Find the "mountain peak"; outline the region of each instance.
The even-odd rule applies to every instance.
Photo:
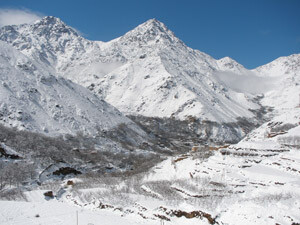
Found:
[[[47,16],[45,17],[44,17],[41,19],[35,22],[35,24],[51,25],[56,24],[62,24],[66,25],[58,18],[53,16]]]
[[[228,71],[241,73],[245,72],[246,69],[243,66],[233,59],[227,56],[217,60],[217,65],[218,63],[219,69],[220,69],[224,71]]]
[[[177,41],[175,40],[179,40],[175,37],[174,33],[167,28],[166,25],[156,19],[149,19],[132,30],[126,33],[122,38],[129,40],[141,42],[147,42],[155,40],[158,41],[158,39],[162,39],[165,41],[172,42],[170,43]]]
[[[230,62],[234,61],[235,63],[235,60],[234,60],[228,56],[226,56],[224,57],[219,59],[219,61]]]
[[[53,16],[46,16],[44,17],[38,21],[42,21],[48,23],[48,24],[53,23],[51,24],[56,23],[62,23],[61,19],[57,17]]]
[[[293,75],[299,74],[300,70],[300,54],[292,54],[292,55],[280,57],[267,64],[260,66],[253,70],[261,74],[263,74],[269,76],[280,76],[284,74],[295,74]]]
[[[152,31],[156,31],[158,33],[172,33],[172,35],[174,35],[173,32],[170,31],[165,24],[161,22],[154,18],[152,19],[150,19],[143,23],[139,25],[136,29],[142,30],[146,32]]]
[[[165,24],[158,20],[154,18],[150,19],[143,23],[138,26],[142,26],[155,27],[159,27],[166,30],[168,29]]]
[[[78,36],[78,35],[77,31],[73,28],[67,25],[60,19],[56,17],[52,16],[47,16],[35,22],[33,26],[34,31],[38,31],[40,33],[53,33],[51,34],[63,33],[74,34],[72,35]]]

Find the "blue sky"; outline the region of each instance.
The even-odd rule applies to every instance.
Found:
[[[300,52],[300,0],[294,0],[181,0],[104,0],[74,0],[70,1],[54,0],[49,1],[39,0],[0,0],[0,9],[10,9],[14,15],[14,9],[22,10],[27,13],[39,16],[50,15],[58,17],[71,26],[82,32],[87,39],[107,41],[122,35],[133,28],[151,18],[155,18],[161,21],[189,46],[204,52],[216,58],[228,56],[236,60],[248,68],[253,68],[271,61],[278,57]]]

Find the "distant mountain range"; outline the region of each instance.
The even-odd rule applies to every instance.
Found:
[[[298,104],[300,61],[300,54],[280,58],[266,65],[250,70],[228,57],[217,60],[202,52],[189,48],[180,40],[162,23],[154,19],[150,19],[124,35],[109,42],[91,41],[80,36],[76,31],[57,18],[49,16],[33,23],[0,28],[1,52],[0,58],[1,88],[0,122],[4,124],[45,133],[73,133],[79,130],[93,135],[97,129],[111,128],[121,123],[135,124],[119,112],[133,116],[168,118],[179,120],[186,120],[194,118],[200,122],[209,121],[220,125],[215,134],[219,134],[221,125],[228,124],[235,124],[242,118],[257,125],[257,112],[264,107],[288,107]],[[243,127],[238,124],[235,128],[240,139],[245,133]]]

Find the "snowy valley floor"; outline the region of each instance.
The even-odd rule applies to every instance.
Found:
[[[97,179],[91,178],[80,178],[72,179],[75,184],[67,185],[67,181],[45,184],[35,190],[25,192],[27,202],[11,201],[0,201],[0,225],[19,224],[37,224],[45,225],[56,224],[67,225],[76,224],[76,212],[78,212],[78,224],[110,225],[119,224],[129,225],[136,224],[253,224],[282,224],[295,225],[300,223],[300,152],[299,145],[295,145],[295,138],[300,132],[299,122],[288,127],[289,120],[296,122],[300,109],[289,110],[289,115],[278,116],[249,134],[246,138],[236,145],[224,146],[218,149],[211,149],[211,156],[207,159],[199,149],[186,154],[168,158],[145,173],[127,178],[114,178],[106,177]],[[49,190],[53,191],[55,197],[45,199],[44,193]]]

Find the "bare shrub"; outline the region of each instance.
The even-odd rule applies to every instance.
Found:
[[[0,192],[0,198],[1,200],[12,201],[18,201],[22,200],[23,201],[27,201],[26,197],[22,191],[21,189],[17,188],[12,188],[14,189],[9,189],[1,191]]]
[[[289,145],[293,146],[300,147],[300,136],[296,136],[296,135],[294,136],[288,136],[282,137],[278,137],[278,140],[280,144]]]

